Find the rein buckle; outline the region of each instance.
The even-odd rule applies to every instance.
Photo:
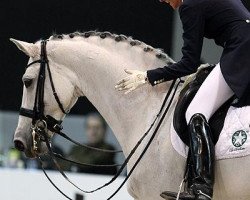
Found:
[[[58,124],[55,124],[53,127],[53,129],[57,131],[57,132],[62,130],[63,129],[62,125]]]

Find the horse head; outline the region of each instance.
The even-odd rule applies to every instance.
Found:
[[[37,104],[42,104],[42,110],[41,117],[47,118],[48,115],[51,119],[55,120],[55,124],[59,124],[75,103],[79,95],[77,93],[76,78],[75,74],[65,68],[53,59],[53,48],[55,47],[49,45],[45,46],[46,60],[47,64],[45,67],[44,74],[41,74],[41,64],[43,61],[41,57],[42,52],[41,41],[34,44],[16,40],[10,39],[20,50],[30,57],[28,66],[22,78],[23,84],[23,92],[21,110],[16,130],[14,136],[14,144],[17,149],[24,152],[26,156],[32,158],[38,155],[46,153],[47,149],[44,140],[35,141],[35,135],[32,135],[32,131],[38,121],[45,121],[47,136],[48,134],[49,140],[53,135],[54,131],[47,127],[47,123],[46,119],[35,119],[33,115],[37,115],[36,111]],[[39,76],[44,76],[44,80],[42,84],[39,80]],[[36,146],[37,150],[34,150],[34,142],[37,142]],[[40,89],[43,95],[39,94]],[[39,97],[42,102],[39,102]],[[51,79],[49,78],[51,73]],[[43,85],[41,90],[41,84]],[[58,99],[55,99],[57,95]],[[28,116],[30,111],[30,116]]]

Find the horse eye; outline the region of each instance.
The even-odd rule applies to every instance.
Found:
[[[33,81],[32,79],[24,79],[23,81],[26,88],[30,87]]]

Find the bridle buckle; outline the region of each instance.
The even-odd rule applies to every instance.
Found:
[[[55,124],[53,127],[53,129],[57,132],[62,130],[63,128],[63,126],[59,124]]]

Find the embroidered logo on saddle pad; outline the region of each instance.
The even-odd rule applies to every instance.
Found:
[[[236,131],[233,135],[232,138],[232,142],[235,147],[239,147],[243,146],[243,145],[247,140],[247,133],[243,130],[238,130],[240,131]]]

